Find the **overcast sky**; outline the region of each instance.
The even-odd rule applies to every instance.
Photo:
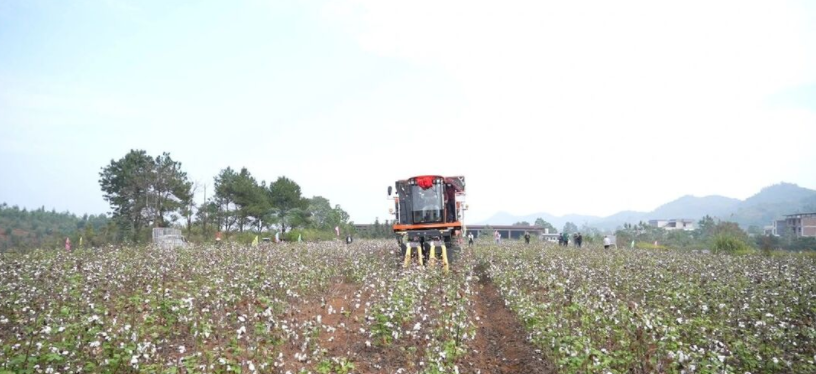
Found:
[[[387,217],[386,187],[398,179],[425,174],[466,175],[470,221],[480,221],[497,212],[607,215],[626,209],[647,211],[685,194],[745,198],[766,186],[784,181],[816,189],[816,4],[806,1],[437,1],[250,1],[0,0],[0,202],[34,208],[41,206],[80,214],[110,212],[98,185],[99,169],[135,148],[155,156],[165,151],[182,163],[191,180],[212,188],[213,178],[223,167],[246,168],[257,178],[269,181],[284,175],[298,182],[307,198],[319,194],[342,206],[359,224]]]

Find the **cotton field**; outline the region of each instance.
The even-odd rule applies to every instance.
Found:
[[[515,243],[467,247],[448,273],[438,266],[403,269],[393,241],[358,241],[350,245],[337,242],[279,244],[267,247],[203,246],[167,250],[150,247],[118,247],[70,252],[46,250],[0,256],[0,373],[149,372],[184,373],[586,373],[715,373],[816,372],[816,278],[816,259],[804,255],[763,256],[731,256],[668,251],[579,249]]]

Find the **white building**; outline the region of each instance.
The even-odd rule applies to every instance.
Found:
[[[690,219],[671,219],[667,220],[659,219],[654,220],[649,220],[649,225],[671,231],[672,230],[678,230],[691,231],[695,229],[695,221]]]
[[[559,238],[560,234],[554,233],[549,233],[549,231],[547,228],[546,232],[539,235],[539,239],[543,241],[554,243],[557,243]]]

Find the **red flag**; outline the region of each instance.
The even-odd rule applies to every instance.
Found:
[[[433,184],[434,177],[432,176],[419,176],[421,177],[416,177],[416,181],[417,185],[423,189],[426,189],[430,188]]]

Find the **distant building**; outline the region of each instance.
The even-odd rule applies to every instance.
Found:
[[[539,235],[539,240],[555,243],[557,243],[559,238],[560,234],[556,233],[550,233],[548,228],[545,228],[545,231]]]
[[[790,231],[797,237],[816,237],[816,213],[798,213],[798,214],[785,215],[785,228],[780,234],[786,231]]]
[[[671,231],[672,230],[679,230],[690,231],[694,230],[694,220],[688,219],[671,219],[667,220],[658,219],[654,220],[649,220],[649,225]]]
[[[770,234],[776,236],[780,236],[784,234],[787,229],[786,219],[781,219],[783,220],[774,220],[772,225],[772,229]]]
[[[766,236],[778,236],[775,231],[775,225],[767,225],[763,227],[763,235]]]
[[[170,228],[153,228],[152,239],[153,237],[153,243],[157,246],[164,249],[171,249],[179,247],[185,247],[187,244],[187,240],[182,234],[180,229]]]
[[[475,237],[478,237],[485,231],[492,235],[494,231],[498,231],[501,235],[502,239],[521,239],[526,231],[530,233],[530,234],[539,236],[543,232],[547,232],[548,229],[542,226],[537,226],[533,225],[529,226],[521,225],[518,226],[514,225],[468,225],[467,228],[468,232],[473,232]]]

